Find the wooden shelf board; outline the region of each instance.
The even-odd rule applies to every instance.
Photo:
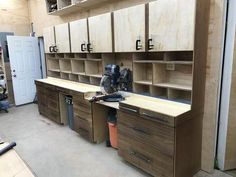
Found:
[[[146,81],[135,81],[133,82],[137,84],[148,85],[152,85],[152,81],[148,81],[144,80]]]
[[[108,1],[110,0],[85,0],[80,2],[79,2],[75,4],[72,4],[68,6],[64,7],[53,12],[48,13],[49,15],[53,15],[57,16],[69,14],[74,12],[83,11],[95,5],[100,4],[104,2]]]
[[[56,72],[60,72],[60,69],[48,69],[48,71]]]
[[[102,75],[100,74],[88,74],[88,76],[98,78],[102,78]]]
[[[168,83],[157,83],[159,84],[154,84],[154,86],[162,87],[166,88],[170,88],[175,89],[187,91],[192,91],[192,86],[184,85],[180,84]]]
[[[64,71],[66,70],[60,72],[63,72],[61,73],[71,74],[73,72],[69,71]]]
[[[98,62],[103,60],[101,59],[91,59],[89,58],[86,60],[91,61]]]
[[[170,61],[156,60],[134,60],[134,63],[153,63],[168,64],[179,64],[192,65],[193,63],[193,61]]]

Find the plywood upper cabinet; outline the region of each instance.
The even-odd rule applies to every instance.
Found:
[[[69,53],[71,52],[70,47],[70,43],[69,28],[69,24],[67,23],[63,24],[62,24],[55,26],[55,32],[56,40],[57,52],[60,53]]]
[[[195,20],[195,16],[196,0],[160,0],[153,2],[149,3],[149,50],[152,51],[172,51],[189,50],[193,50],[194,46],[194,38]]]
[[[115,48],[115,52],[132,52],[141,51],[139,52],[145,51],[145,4],[140,5],[120,10],[114,12],[114,28]]]
[[[100,15],[92,17],[91,16],[88,20],[89,24],[89,36],[90,44],[88,45],[88,49],[90,52],[97,53],[106,53],[113,52],[112,37],[112,24],[111,13],[107,13],[105,14]]]
[[[51,53],[52,51],[52,47],[55,46],[55,40],[54,27],[48,27],[43,29],[44,43],[45,49],[45,53]]]
[[[71,45],[71,51],[72,53],[76,53],[87,52],[88,36],[87,19],[81,19],[76,21],[70,22],[70,27]]]

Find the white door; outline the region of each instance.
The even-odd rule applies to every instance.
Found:
[[[38,42],[38,38],[33,37],[15,36],[8,36],[7,38],[9,50],[9,54],[11,69],[12,78],[14,95],[15,101],[16,106],[25,104],[33,102],[34,99],[36,94],[36,88],[34,82],[35,79],[41,79],[40,58]]]

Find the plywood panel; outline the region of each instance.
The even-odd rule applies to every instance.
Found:
[[[51,53],[50,51],[50,47],[55,46],[55,38],[54,27],[46,27],[48,28],[44,28],[43,33],[44,39],[45,53]]]
[[[189,50],[193,50],[194,35],[195,17],[195,8],[196,0],[167,0],[169,1],[163,0],[158,0],[149,4],[149,39],[152,39],[152,44],[154,45],[154,49],[151,51],[170,51]]]
[[[76,53],[87,52],[88,36],[87,19],[81,19],[76,21],[70,22],[70,27],[71,45],[71,51],[72,53]],[[84,50],[86,51],[81,51]],[[82,45],[84,46],[81,46]]]
[[[8,0],[6,1],[0,1],[0,12],[1,10],[0,17],[0,22],[1,26],[0,31],[3,32],[14,32],[16,36],[17,35],[29,35],[30,31],[30,23],[29,16],[28,1],[26,0],[20,0],[22,1],[16,0]]]
[[[106,53],[111,52],[113,51],[112,34],[112,24],[111,13],[108,13],[100,15],[92,17],[91,16],[88,20],[89,26],[89,41],[91,45],[91,52],[98,53]]]
[[[70,41],[69,28],[69,24],[67,23],[64,24],[57,25],[56,24],[55,29],[56,45],[58,50],[58,53],[70,53]]]
[[[212,173],[214,169],[214,161],[215,151],[216,135],[218,104],[218,98],[220,77],[222,52],[224,36],[224,22],[225,4],[225,0],[210,0],[210,21],[208,33],[208,47],[206,69],[206,79],[204,109],[203,123],[202,156],[202,170]]]
[[[124,52],[145,51],[145,4],[119,10],[114,12],[114,32],[115,48],[115,52]],[[139,41],[138,44],[138,51],[136,48],[137,43],[136,45],[137,40]]]

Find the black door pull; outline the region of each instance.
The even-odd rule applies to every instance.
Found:
[[[89,43],[88,42],[87,47],[88,52],[90,52],[94,49],[91,47],[91,43]]]
[[[53,46],[50,46],[49,48],[49,52],[52,53],[53,51]]]
[[[81,45],[81,50],[83,53],[86,49],[85,46],[87,45],[84,43],[82,44]]]
[[[53,46],[53,52],[57,53],[56,52],[58,51],[57,46]]]
[[[153,40],[152,39],[148,39],[148,50],[150,50],[154,49],[154,45],[152,44]]]
[[[141,50],[142,48],[141,40],[136,40],[136,50]]]

